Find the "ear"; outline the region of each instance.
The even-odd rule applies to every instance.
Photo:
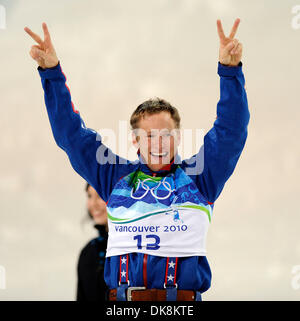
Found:
[[[181,130],[178,128],[174,129],[173,130],[175,135],[174,136],[176,143],[177,146],[179,146],[181,141]]]
[[[182,130],[178,129],[177,136],[177,143],[178,141],[177,146],[179,146],[181,142],[181,131]]]
[[[133,131],[132,132],[132,142],[134,146],[138,149],[140,148],[139,140],[139,136],[137,135],[137,131],[135,130]]]

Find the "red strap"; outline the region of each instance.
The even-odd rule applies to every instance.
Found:
[[[174,280],[174,284],[176,284],[177,270],[178,259],[176,256],[175,270]]]
[[[122,283],[128,282],[128,267],[129,255],[127,254],[125,255],[120,255],[119,274],[119,282]],[[125,271],[125,276],[124,274]]]
[[[168,270],[169,258],[168,256],[166,263],[165,279],[165,285],[167,281]]]
[[[176,278],[177,272],[178,258],[176,257],[177,258],[172,257],[171,260],[168,256],[166,264],[165,279],[165,285],[169,285],[173,283],[173,285],[176,285]]]
[[[143,264],[143,273],[144,285],[147,289],[147,256],[149,255],[145,254],[144,253]]]

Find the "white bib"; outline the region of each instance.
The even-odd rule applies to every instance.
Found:
[[[203,198],[190,178],[179,168],[175,174],[161,178],[152,177],[139,172],[134,184],[129,180],[134,179],[134,174],[122,179],[116,186],[107,205],[109,234],[106,257],[114,256],[129,253],[142,253],[164,257],[206,256],[206,238],[212,212],[212,208]]]
[[[206,211],[202,210],[200,206],[190,204],[182,204],[177,210],[165,211],[144,214],[127,222],[118,222],[109,217],[109,234],[106,257],[136,252],[165,257],[172,256],[182,257],[193,256],[206,256],[206,247],[205,243],[209,222],[209,217]],[[200,208],[192,208],[195,206]]]

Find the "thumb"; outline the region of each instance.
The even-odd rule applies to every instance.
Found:
[[[36,59],[41,59],[41,58],[45,59],[46,57],[46,53],[42,50],[36,47],[37,46],[32,46],[30,53],[33,58]]]
[[[225,46],[224,50],[228,55],[233,48],[234,48],[235,44],[232,40],[230,43]]]

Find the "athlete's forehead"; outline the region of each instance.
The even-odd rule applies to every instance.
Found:
[[[149,133],[153,131],[169,130],[170,131],[175,128],[175,122],[172,118],[170,114],[170,113],[163,111],[163,112],[152,114],[145,114],[140,120],[138,124],[138,129],[141,129]]]

